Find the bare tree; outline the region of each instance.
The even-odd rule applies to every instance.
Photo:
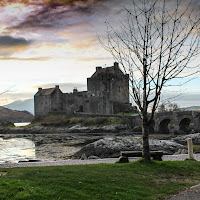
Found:
[[[168,108],[166,108],[170,111],[179,111],[180,110],[178,104],[174,103],[169,103],[168,107],[167,105]]]
[[[164,103],[163,103],[159,105],[158,108],[158,112],[165,112],[166,111],[166,107]]]
[[[124,72],[129,74],[130,80],[130,94],[137,106],[141,114],[142,124],[143,152],[143,158],[150,162],[149,137],[150,127],[160,100],[160,96],[164,86],[170,85],[172,79],[178,78],[189,77],[197,72],[199,66],[195,64],[194,59],[200,54],[199,43],[200,42],[199,35],[199,28],[200,20],[197,12],[196,12],[192,2],[177,0],[172,1],[162,0],[131,0],[132,4],[132,8],[124,8],[128,16],[121,23],[120,29],[116,29],[107,21],[107,42],[102,42],[101,38],[99,39],[104,48],[110,52],[116,61],[120,63],[124,70]]]
[[[0,96],[1,95],[10,91],[10,89],[14,87],[13,85],[12,87],[11,87],[7,89],[2,92],[0,92]]]

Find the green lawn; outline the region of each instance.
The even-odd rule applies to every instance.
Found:
[[[54,167],[40,167],[24,168],[0,169],[0,200],[24,199],[31,200],[49,200],[76,199],[74,200],[113,199],[123,200],[126,199],[135,200],[144,199],[149,200],[163,198],[187,187],[200,183],[200,162],[187,160],[186,161],[166,162],[167,161],[160,162],[158,161],[151,164],[146,164],[141,161],[138,161],[126,164],[109,164],[87,165],[64,166]]]

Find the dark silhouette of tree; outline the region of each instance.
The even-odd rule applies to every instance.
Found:
[[[166,105],[163,103],[159,105],[158,108],[158,112],[165,112],[166,110]]]
[[[179,111],[180,110],[178,104],[174,103],[170,103],[167,107],[168,111]]]
[[[129,74],[130,80],[130,94],[137,106],[140,112],[142,121],[143,155],[146,160],[150,161],[149,139],[150,125],[154,118],[154,115],[159,103],[162,90],[172,79],[192,76],[194,74],[198,71],[198,67],[193,60],[200,54],[199,45],[200,41],[199,36],[199,28],[200,20],[192,1],[174,0],[175,1],[159,0],[131,0],[133,6],[128,8],[124,7],[127,14],[126,18],[122,20],[120,29],[117,29],[107,22],[107,43],[103,42],[101,38],[99,39],[104,48],[110,52],[116,61],[120,63],[124,70],[124,72]]]

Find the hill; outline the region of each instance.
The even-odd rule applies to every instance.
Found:
[[[200,106],[192,106],[188,107],[185,107],[181,108],[181,110],[186,111],[196,111],[200,110]]]
[[[33,114],[34,112],[34,99],[26,99],[28,100],[20,101],[22,100],[15,101],[9,104],[5,105],[3,105],[3,107],[14,110],[22,111],[26,111],[25,110]]]
[[[1,105],[0,108],[0,123],[4,121],[21,122],[29,122],[33,120],[33,115],[27,111],[17,111],[2,107]]]

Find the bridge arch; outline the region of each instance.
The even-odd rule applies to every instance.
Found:
[[[179,131],[183,132],[188,133],[191,131],[190,125],[192,121],[191,118],[187,117],[185,117],[181,119],[179,123]]]
[[[170,125],[171,119],[167,118],[165,119],[164,119],[161,121],[160,121],[158,129],[158,132],[162,134],[169,134],[170,132],[169,123]]]

